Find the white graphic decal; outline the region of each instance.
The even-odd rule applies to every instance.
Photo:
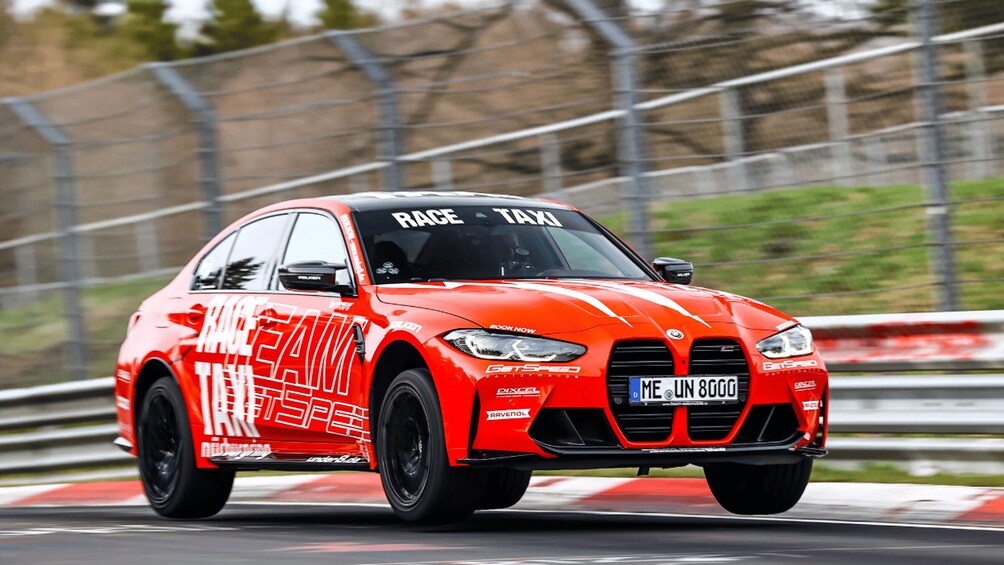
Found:
[[[542,226],[562,227],[561,223],[551,212],[543,210],[525,209],[520,209],[514,208],[510,209],[500,208],[493,208],[494,211],[499,213],[510,224],[522,224]]]
[[[402,228],[411,228],[423,226],[428,226],[454,224],[465,224],[456,214],[453,209],[447,209],[430,209],[423,211],[419,210],[395,212],[391,213],[392,217],[400,224]]]
[[[711,326],[701,318],[692,314],[675,301],[662,295],[643,288],[638,288],[633,286],[603,281],[580,282],[584,285],[603,288],[630,295],[637,298],[662,306],[669,308],[710,328]]]
[[[201,443],[200,450],[201,456],[207,458],[252,458],[261,459],[269,456],[272,452],[271,444],[245,443],[230,443],[225,438],[222,442],[213,440],[215,441]]]
[[[683,332],[677,329],[671,329],[666,332],[668,338],[675,340],[681,340],[684,336]]]
[[[488,366],[486,370],[486,374],[524,374],[528,373],[543,374],[579,374],[582,368],[578,366],[556,366],[533,364],[512,365],[494,364]]]
[[[356,240],[356,234],[351,219],[348,214],[343,214],[339,217],[346,240],[346,245],[357,277],[360,284],[368,284],[368,277],[362,260],[361,259]]]
[[[124,383],[129,383],[132,379],[131,372],[124,370],[120,369],[116,371],[116,378]]]
[[[491,324],[488,329],[493,329],[517,333],[530,334],[536,334],[538,330],[534,329],[507,325]]]
[[[524,408],[522,409],[498,410],[492,410],[486,411],[487,421],[514,419],[529,419],[529,408]]]
[[[415,333],[421,332],[423,326],[417,323],[408,321],[399,320],[395,320],[390,323],[389,328],[394,329],[403,329]]]
[[[799,391],[810,391],[816,389],[816,381],[800,381],[794,383],[794,390]]]
[[[131,404],[128,398],[122,396],[116,395],[115,399],[117,408],[125,410],[130,410]]]
[[[812,401],[803,401],[802,403],[804,411],[811,411],[818,410],[820,402],[817,399]]]
[[[625,325],[632,326],[627,320],[615,313],[603,303],[594,297],[586,293],[551,284],[535,283],[519,281],[492,283],[456,282],[445,281],[441,283],[435,283],[446,289],[452,289],[470,286],[492,288],[516,288],[538,292],[556,294],[584,302],[605,315],[622,321]],[[389,288],[414,289],[421,289],[426,290],[430,288],[428,284],[410,283],[384,285]]]
[[[340,455],[338,456],[316,456],[308,457],[305,461],[308,463],[343,464],[355,464],[368,462],[367,460],[361,456],[351,455]]]
[[[523,200],[523,197],[501,194],[494,194],[463,191],[395,191],[391,192],[365,192],[352,194],[353,199],[362,197],[386,200],[400,198],[410,198],[431,196],[438,197],[464,197],[477,196],[513,200]],[[332,196],[327,198],[338,200],[342,196]]]
[[[818,361],[810,359],[808,360],[788,360],[777,362],[766,361],[762,363],[762,369],[765,371],[771,371],[809,367],[818,367]]]
[[[201,397],[201,405],[204,422],[204,434],[208,436],[259,437],[259,433],[255,425],[255,418],[257,413],[254,377],[250,365],[233,365],[225,366],[221,363],[195,362],[195,371],[199,378]]]
[[[496,398],[507,398],[530,397],[536,397],[540,396],[540,390],[536,387],[510,387],[506,388],[500,388],[496,390]]]

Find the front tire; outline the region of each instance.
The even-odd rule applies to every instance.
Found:
[[[477,510],[503,509],[515,505],[524,495],[527,489],[533,472],[502,468],[486,470],[484,478],[486,485],[483,495],[477,504]]]
[[[484,479],[478,471],[467,468],[450,466],[445,445],[444,430],[438,398],[428,370],[414,369],[402,372],[392,382],[382,403],[378,419],[376,443],[378,462],[382,485],[388,500],[397,516],[408,522],[440,523],[463,520],[471,515],[484,490]]]
[[[812,459],[807,459],[791,464],[750,465],[730,463],[707,465],[704,469],[708,484],[714,496],[722,507],[732,513],[744,515],[782,513],[793,507],[800,499],[808,483],[812,467]]]
[[[144,398],[138,424],[138,465],[144,490],[152,508],[161,516],[177,519],[192,519],[209,517],[219,512],[229,498],[234,478],[234,471],[197,468],[189,421],[182,393],[173,378],[164,377],[154,383]]]

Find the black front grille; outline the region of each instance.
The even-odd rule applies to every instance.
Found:
[[[608,396],[611,410],[619,427],[627,439],[640,442],[663,441],[668,438],[672,428],[673,407],[651,406],[631,406],[629,402],[629,378],[641,376],[672,376],[674,372],[674,360],[672,354],[665,344],[659,340],[619,342],[614,346],[608,366],[607,379]]]
[[[688,407],[688,432],[691,440],[722,440],[731,432],[743,409],[749,394],[750,373],[742,347],[736,341],[729,339],[701,339],[695,341],[691,349],[689,373],[693,375],[738,375],[739,404]]]

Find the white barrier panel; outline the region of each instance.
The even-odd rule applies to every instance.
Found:
[[[987,311],[949,312],[810,317],[800,318],[801,322],[811,330],[829,370],[835,372],[936,370],[940,371],[998,369],[1004,367],[1004,310]]]

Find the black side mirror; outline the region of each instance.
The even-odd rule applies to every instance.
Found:
[[[653,262],[654,269],[669,283],[688,285],[692,282],[694,268],[692,263],[679,259],[667,257],[658,257]]]
[[[343,292],[349,290],[350,286],[346,284],[338,284],[337,279],[338,272],[348,269],[345,264],[337,264],[320,261],[309,261],[289,264],[280,266],[278,270],[279,280],[285,288],[290,290]]]

